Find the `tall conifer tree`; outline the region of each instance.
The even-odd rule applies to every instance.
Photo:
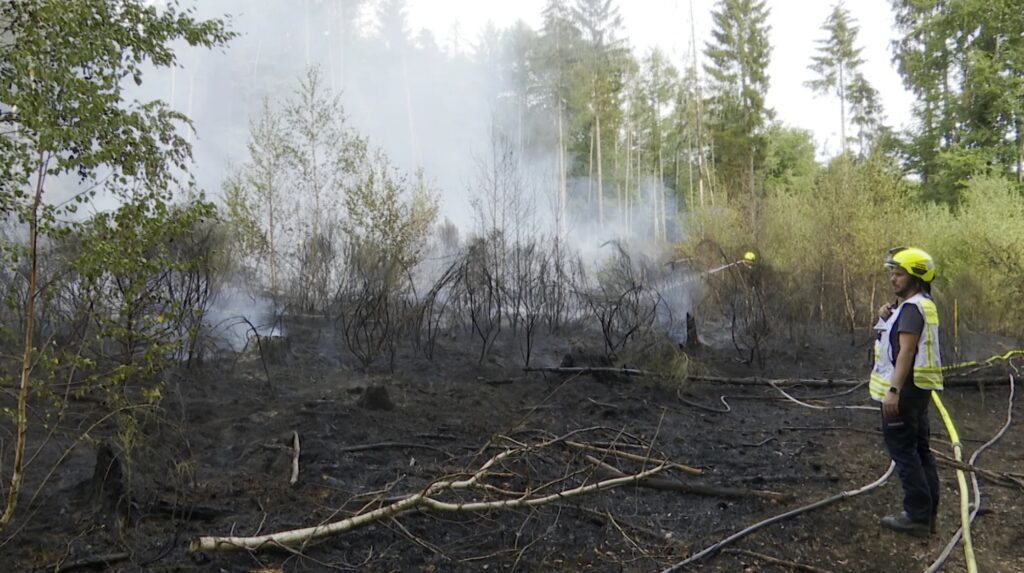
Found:
[[[704,66],[711,82],[711,101],[713,117],[712,132],[720,175],[732,180],[735,186],[751,195],[757,191],[755,174],[762,159],[764,129],[774,113],[766,106],[765,99],[769,86],[768,66],[772,50],[768,36],[770,29],[767,20],[769,13],[765,0],[720,0],[712,14],[714,25],[712,40],[706,43],[705,52],[709,62]]]

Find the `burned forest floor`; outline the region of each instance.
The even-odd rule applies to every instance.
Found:
[[[866,378],[868,342],[846,334],[812,332],[801,339],[765,343],[763,368],[742,362],[723,325],[701,324],[703,345],[672,361],[686,366],[687,377],[587,373],[525,372],[518,343],[496,344],[481,363],[479,338],[438,338],[432,361],[411,349],[399,349],[392,370],[383,364],[365,373],[345,351],[335,322],[296,317],[284,321],[288,336],[235,354],[226,352],[169,378],[158,414],[142,424],[130,462],[120,460],[112,432],[94,414],[95,404],[75,403],[61,423],[86,437],[46,439],[45,426],[32,425],[29,471],[21,511],[4,535],[0,556],[3,571],[456,571],[661,571],[757,522],[877,481],[890,465],[880,436],[877,410],[845,407],[872,405],[866,390],[837,382]],[[919,540],[879,529],[878,518],[900,508],[900,485],[895,475],[871,491],[766,526],[685,567],[685,571],[924,571],[958,529],[959,498],[954,467],[943,460],[939,467],[943,495],[937,535]],[[1024,572],[1024,412],[1020,395],[1012,403],[1013,420],[1006,434],[980,455],[982,509],[971,531],[980,572]],[[961,434],[965,459],[1007,424],[1009,364],[1002,360],[968,375],[1002,382],[953,385],[941,395]],[[254,536],[325,524],[371,512],[431,488],[443,508],[412,505],[341,533],[279,547],[267,543],[260,551],[189,551],[189,545],[201,536]],[[600,334],[581,331],[569,337],[538,336],[530,363],[537,367],[602,365]],[[1021,341],[977,335],[964,343],[964,359],[982,359],[1016,347]],[[931,410],[933,450],[951,457],[952,449],[935,409]],[[942,570],[966,571],[959,545]],[[475,487],[439,487],[447,482],[475,481]],[[616,487],[586,489],[621,477]],[[613,364],[646,371],[647,363]],[[627,478],[657,469],[642,481]]]

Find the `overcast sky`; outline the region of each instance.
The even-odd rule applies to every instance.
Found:
[[[803,84],[814,76],[807,67],[816,51],[816,40],[826,38],[821,27],[835,3],[823,1],[768,0],[773,50],[770,69],[771,83],[768,104],[776,110],[778,119],[788,125],[813,130],[820,153],[831,156],[838,152],[839,115],[837,98],[815,95]],[[902,129],[910,122],[911,94],[907,93],[891,60],[890,42],[895,38],[890,0],[855,0],[844,4],[860,29],[858,41],[865,63],[862,70],[869,81],[881,94],[888,125]],[[534,29],[539,29],[544,0],[408,0],[409,26],[414,30],[427,27],[444,46],[456,22],[464,43],[473,43],[488,20],[503,28],[521,19]],[[690,55],[690,1],[683,0],[620,0],[618,4],[630,43],[639,54],[657,45],[671,55],[679,68]],[[711,30],[711,14],[715,0],[693,0],[692,7],[698,50],[702,52]]]

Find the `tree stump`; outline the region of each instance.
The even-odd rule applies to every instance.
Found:
[[[112,447],[107,443],[103,443],[97,451],[94,471],[90,486],[90,497],[89,504],[97,522],[101,522],[116,530],[120,530],[127,522],[129,505],[127,497],[122,466]]]
[[[386,386],[380,385],[374,385],[368,387],[357,402],[358,407],[370,410],[379,410],[388,411],[393,410],[395,406],[390,397]]]

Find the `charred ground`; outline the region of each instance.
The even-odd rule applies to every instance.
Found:
[[[216,571],[658,571],[762,519],[875,481],[888,467],[873,411],[800,407],[768,384],[740,385],[696,379],[524,373],[518,347],[496,345],[482,366],[471,339],[441,338],[433,362],[411,351],[397,354],[394,372],[363,373],[341,351],[336,328],[330,321],[293,317],[284,324],[289,337],[220,358],[176,375],[169,383],[159,414],[151,417],[132,463],[104,463],[114,454],[88,403],[79,404],[59,423],[92,431],[64,458],[40,497],[31,496],[69,442],[42,447],[31,465],[25,515],[13,524],[0,553],[9,570]],[[196,536],[268,533],[334,521],[381,505],[450,476],[466,477],[504,448],[568,436],[580,443],[704,469],[699,477],[668,470],[658,478],[693,488],[677,491],[630,485],[524,509],[498,509],[470,514],[415,510],[287,551],[192,553],[187,546]],[[956,479],[950,465],[940,466],[944,498],[938,536],[919,541],[879,530],[877,517],[899,506],[900,492],[895,477],[873,492],[764,528],[687,569],[705,571],[791,570],[797,563],[823,571],[923,571],[954,533],[958,522]],[[689,353],[688,374],[709,376],[846,379],[862,377],[867,349],[846,335],[807,334],[805,343],[766,348],[765,370],[741,363],[735,350],[715,336],[716,324],[703,324],[707,344]],[[492,486],[513,491],[563,489],[609,477],[592,458],[631,474],[653,464],[570,448],[560,441],[509,461],[488,477]],[[981,571],[1024,571],[1024,534],[1019,527],[1024,491],[982,479],[983,511],[973,531]],[[970,453],[997,432],[1007,418],[1007,385],[952,387],[943,395]],[[556,366],[570,355],[578,365],[601,353],[595,337],[581,331],[576,336],[538,338],[533,365]],[[978,465],[996,472],[1024,474],[1024,430],[1015,422],[1004,437],[980,457]],[[867,405],[864,388],[786,386],[791,395],[818,405]],[[991,355],[1016,341],[978,339],[974,358]],[[298,483],[291,485],[294,434],[301,440]],[[935,450],[951,451],[934,415]],[[486,492],[440,496],[462,502],[490,498]],[[964,570],[959,547],[943,570]],[[367,399],[370,388],[386,387],[388,401]],[[1007,370],[1004,362],[977,375],[996,376]],[[791,562],[779,566],[749,552]]]

